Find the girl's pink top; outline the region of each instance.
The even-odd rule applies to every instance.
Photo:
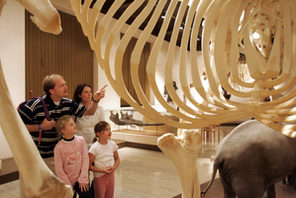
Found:
[[[72,186],[73,187],[76,182],[83,183],[89,183],[88,177],[89,163],[88,153],[86,147],[84,138],[80,136],[74,136],[74,139],[70,141],[62,140],[57,144],[54,150],[54,154],[55,168],[56,174],[64,183]]]

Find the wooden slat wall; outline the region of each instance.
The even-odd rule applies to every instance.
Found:
[[[126,87],[129,92],[138,103],[140,103],[133,86],[130,71],[130,60],[132,52],[136,44],[137,39],[133,38],[129,43],[123,57],[123,76]],[[150,52],[150,45],[148,42],[144,47],[141,57],[139,67],[139,74],[140,83],[146,95],[149,99],[149,92],[148,81],[146,73],[146,67]],[[130,106],[125,100],[121,99],[121,107],[123,107]]]
[[[42,32],[36,26],[30,19],[30,14],[26,10],[25,23],[25,45],[26,79],[26,97],[29,98],[29,91],[32,90],[35,97],[43,94],[42,81],[45,76],[49,74],[56,73],[65,77],[69,90],[69,98],[72,98],[75,87],[79,84],[85,82],[93,86],[93,52],[90,48],[87,38],[83,34],[80,26],[75,17],[64,13],[60,12],[63,30],[60,35],[54,35]]]

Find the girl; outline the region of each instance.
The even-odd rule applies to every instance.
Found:
[[[119,166],[120,162],[119,156],[117,151],[118,147],[116,143],[111,140],[111,129],[109,124],[105,121],[101,121],[96,124],[94,128],[95,134],[98,139],[94,144],[92,144],[89,150],[89,164],[90,168],[94,173],[94,181],[93,179],[94,184],[95,198],[113,198],[114,194],[114,190],[115,178],[114,173],[115,169]],[[93,164],[94,161],[94,166]]]

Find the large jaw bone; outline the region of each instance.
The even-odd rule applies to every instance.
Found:
[[[42,159],[27,129],[22,121],[19,116],[15,108],[12,103],[10,95],[5,80],[3,73],[1,63],[0,66],[0,105],[2,112],[6,112],[0,117],[0,125],[6,138],[11,150],[22,177],[24,179],[26,195],[29,197],[39,197],[50,198],[54,197],[69,198],[73,196],[72,190],[70,186],[65,186],[65,184],[56,177],[48,168]]]
[[[196,162],[199,149],[201,145],[201,136],[200,132],[185,131],[181,137],[177,137],[172,134],[166,134],[162,136],[158,139],[157,144],[164,153],[175,165],[179,174],[182,188],[183,192],[182,197],[187,198],[200,198],[200,187],[197,169],[196,166]]]
[[[50,0],[18,0],[18,2],[22,4],[29,12],[33,14],[33,16],[31,16],[31,20],[37,25],[40,30],[46,32],[50,33],[57,34],[61,33],[62,30],[61,25],[61,21],[59,13],[57,11],[51,3]],[[0,0],[0,11],[3,6],[6,2],[5,0]]]

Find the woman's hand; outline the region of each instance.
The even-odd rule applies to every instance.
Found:
[[[105,88],[107,87],[107,83],[106,85],[104,85],[101,89],[94,93],[93,100],[98,101],[103,98],[105,97]]]

